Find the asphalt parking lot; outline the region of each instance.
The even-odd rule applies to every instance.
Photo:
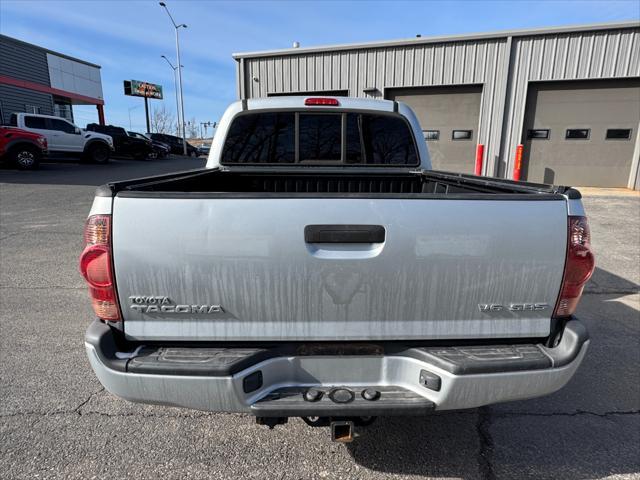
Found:
[[[174,158],[144,162],[118,160],[105,167],[70,163],[45,164],[36,172],[0,171],[0,470],[2,478],[243,478],[277,479],[492,478],[640,478],[640,196],[631,193],[591,192],[584,200],[591,224],[598,267],[578,311],[590,330],[593,342],[584,363],[566,389],[544,398],[463,412],[436,414],[423,418],[381,419],[363,431],[355,443],[344,445],[331,443],[327,429],[310,429],[298,418],[272,431],[256,425],[252,416],[213,414],[179,409],[132,404],[118,399],[102,389],[85,358],[82,335],[93,317],[83,282],[77,271],[77,259],[82,246],[82,229],[96,186],[107,181],[196,168],[205,160]]]

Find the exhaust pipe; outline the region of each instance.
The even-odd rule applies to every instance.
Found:
[[[331,429],[331,440],[335,442],[348,443],[353,441],[354,437],[354,421],[332,421],[330,425]]]

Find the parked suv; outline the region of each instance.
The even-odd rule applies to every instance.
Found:
[[[39,114],[13,113],[10,119],[10,124],[21,129],[44,136],[47,141],[50,154],[67,156],[74,155],[100,164],[107,163],[113,150],[113,141],[110,136],[83,130],[67,120],[59,117]]]
[[[100,125],[95,123],[87,124],[87,130],[104,134],[111,136],[113,140],[115,149],[115,154],[121,156],[129,156],[141,160],[147,158],[153,151],[150,138],[148,139],[130,136],[124,128],[111,125]]]
[[[183,147],[183,139],[179,137],[171,135],[159,133],[147,133],[147,135],[153,140],[161,142],[169,145],[173,154],[183,155],[184,150]],[[200,156],[197,148],[187,142],[187,155],[194,157]]]
[[[9,162],[21,169],[33,169],[37,168],[42,157],[47,151],[47,141],[45,137],[41,135],[12,127],[0,126],[0,160]]]

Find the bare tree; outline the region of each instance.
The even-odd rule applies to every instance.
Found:
[[[176,129],[174,116],[165,107],[163,103],[160,107],[155,107],[152,113],[151,118],[151,130],[155,133],[159,133],[172,134]]]
[[[187,122],[187,134],[189,138],[199,138],[199,134],[198,125],[196,120],[193,116],[190,121]]]

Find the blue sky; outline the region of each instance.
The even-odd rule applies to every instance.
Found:
[[[198,121],[216,121],[229,103],[236,99],[234,52],[289,48],[293,41],[299,41],[303,47],[329,44],[409,38],[419,34],[423,36],[483,32],[495,30],[630,20],[640,19],[640,0],[608,1],[488,1],[476,0],[441,2],[437,1],[356,2],[250,1],[192,1],[166,0],[177,23],[187,23],[188,29],[181,32],[181,41],[186,119],[194,118]],[[174,31],[169,19],[157,1],[24,1],[2,0],[0,4],[0,32],[57,51],[101,65],[106,114],[108,123],[128,126],[130,107],[133,129],[144,131],[144,112],[141,99],[125,97],[122,92],[122,81],[126,79],[146,80],[164,85],[166,109],[175,112],[173,72],[160,56],[165,53],[173,62],[175,55]],[[96,119],[95,107],[80,107],[75,109],[76,122],[82,126]]]

